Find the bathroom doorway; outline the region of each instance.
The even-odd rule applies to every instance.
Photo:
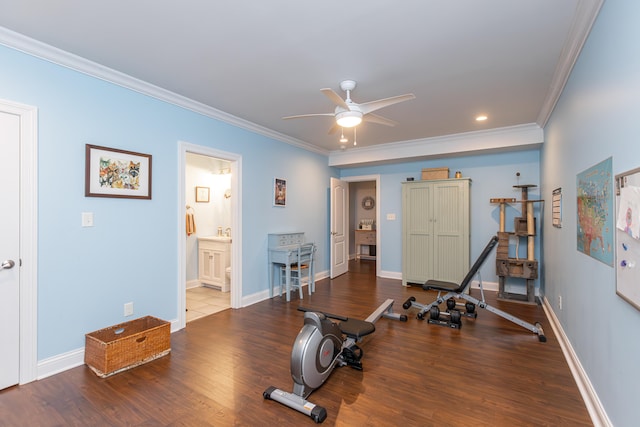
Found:
[[[181,213],[179,217],[180,229],[179,234],[180,276],[178,308],[179,312],[179,322],[183,328],[187,322],[230,308],[237,308],[241,297],[239,288],[241,237],[239,199],[239,176],[241,169],[241,157],[235,154],[180,142],[180,184]]]
[[[186,323],[194,320],[230,308],[230,284],[232,235],[231,220],[231,163],[227,160],[195,153],[187,152],[186,157],[185,182],[186,213],[185,217],[186,225]]]

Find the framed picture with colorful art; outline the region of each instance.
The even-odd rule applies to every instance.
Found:
[[[85,159],[85,197],[94,197],[127,198],[140,199],[151,199],[152,177],[152,155],[86,144]]]
[[[284,207],[286,206],[286,197],[287,183],[285,179],[278,178],[274,178],[274,187],[273,206]]]

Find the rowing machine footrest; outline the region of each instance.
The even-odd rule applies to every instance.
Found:
[[[363,369],[362,366],[361,360],[363,356],[363,352],[361,348],[356,345],[351,346],[343,349],[342,356],[344,360],[347,365],[353,368],[361,371]]]
[[[357,319],[348,318],[348,319],[339,323],[339,327],[343,334],[358,341],[363,337],[372,333],[375,331],[375,325],[371,322],[369,322]]]

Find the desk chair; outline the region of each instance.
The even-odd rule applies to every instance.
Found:
[[[314,254],[316,250],[315,244],[311,243],[306,243],[299,246],[297,250],[296,262],[291,265],[291,279],[290,283],[283,283],[283,288],[287,294],[293,289],[298,289],[301,300],[303,297],[302,286],[307,283],[309,295],[310,295],[315,291],[314,268]],[[281,269],[282,282],[286,282],[285,268],[284,265]]]

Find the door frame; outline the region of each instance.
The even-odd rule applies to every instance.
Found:
[[[345,177],[341,177],[340,180],[350,183],[353,182],[364,182],[375,181],[376,193],[376,201],[375,205],[376,221],[376,276],[380,275],[381,270],[382,248],[380,244],[381,236],[380,209],[381,203],[380,180],[380,174],[374,174],[372,175],[366,175]],[[349,199],[346,209],[346,215],[349,216],[349,207],[351,203]],[[349,197],[351,200],[351,193]]]
[[[20,207],[20,262],[19,273],[20,309],[19,320],[20,324],[19,357],[20,364],[19,373],[19,384],[27,383],[37,379],[37,254],[38,170],[37,154],[38,146],[38,111],[36,107],[31,106],[0,99],[0,110],[6,113],[13,114],[20,116]]]
[[[234,200],[231,205],[231,228],[233,232],[233,243],[231,247],[231,266],[230,301],[232,309],[242,307],[242,262],[241,258],[242,248],[242,196],[241,192],[242,162],[242,155],[223,151],[206,146],[195,145],[184,141],[178,141],[178,200],[177,204],[178,210],[177,232],[178,262],[178,279],[177,294],[178,323],[177,330],[186,327],[186,244],[184,236],[184,220],[186,213],[185,176],[186,170],[186,152],[203,155],[229,161],[231,166],[231,193]]]

